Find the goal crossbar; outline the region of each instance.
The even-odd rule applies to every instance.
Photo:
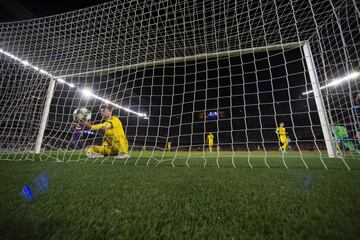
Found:
[[[245,54],[262,52],[289,49],[302,47],[306,41],[298,41],[300,42],[295,42],[280,44],[271,45],[249,48],[228,51],[216,52],[215,53],[199,54],[190,56],[170,58],[159,60],[128,65],[95,70],[72,74],[66,75],[57,76],[57,78],[82,77],[91,76],[98,76],[115,72],[131,69],[150,67],[188,61],[199,61],[204,60],[215,59],[221,57],[228,57],[239,56]]]

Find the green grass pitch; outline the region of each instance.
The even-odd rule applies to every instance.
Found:
[[[320,158],[314,153],[304,153],[303,158],[308,166],[308,170],[297,153],[289,153],[282,159],[281,155],[275,152],[268,153],[266,161],[270,168],[265,164],[263,152],[252,152],[250,159],[246,152],[225,152],[215,153],[189,152],[143,152],[133,152],[128,161],[107,159],[101,164],[102,159],[87,162],[79,152],[68,153],[60,152],[45,152],[39,160],[23,153],[10,153],[0,155],[4,159],[31,159],[35,161],[0,161],[0,239],[358,239],[360,232],[360,159],[353,157],[344,159],[352,170],[348,172],[341,159]],[[40,172],[46,172],[50,179],[49,189],[38,197],[34,203],[27,202],[20,196],[19,191],[25,184],[32,182]],[[325,170],[321,160],[326,164],[329,170]],[[53,162],[57,159],[63,162]],[[286,170],[283,160],[288,167]]]

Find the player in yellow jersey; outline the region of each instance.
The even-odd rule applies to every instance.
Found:
[[[103,119],[103,123],[99,124],[92,124],[89,122],[84,123],[84,128],[99,132],[103,134],[104,138],[103,144],[100,146],[95,145],[89,146],[85,149],[86,154],[88,158],[96,158],[102,156],[116,156],[115,158],[123,159],[128,158],[128,141],[125,135],[122,124],[117,116],[112,116],[112,107],[109,105],[104,105],[100,107],[100,112]]]
[[[287,146],[288,148],[288,143],[286,129],[284,127],[284,122],[280,122],[279,126],[276,130],[277,135],[278,133],[280,143],[282,144],[281,149],[282,152],[286,152]]]
[[[213,149],[214,139],[214,135],[211,133],[209,133],[207,137],[208,140],[209,150],[211,153]]]
[[[170,153],[171,149],[171,142],[168,142],[167,145],[167,149]]]

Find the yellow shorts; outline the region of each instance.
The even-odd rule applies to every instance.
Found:
[[[285,136],[280,136],[280,142],[284,144],[285,143],[287,143],[287,137]]]
[[[209,146],[212,147],[213,145],[213,141],[209,141]]]

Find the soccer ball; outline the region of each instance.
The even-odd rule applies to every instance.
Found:
[[[78,108],[74,111],[73,116],[75,122],[79,122],[83,121],[86,122],[90,120],[91,118],[91,113],[87,108],[83,107],[79,108]]]

